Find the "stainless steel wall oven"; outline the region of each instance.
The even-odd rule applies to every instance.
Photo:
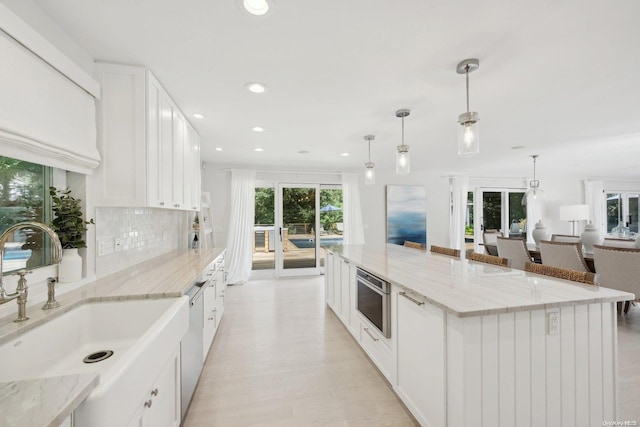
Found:
[[[390,310],[390,284],[364,270],[358,268],[356,276],[357,290],[357,310],[363,315],[387,338],[391,337]]]

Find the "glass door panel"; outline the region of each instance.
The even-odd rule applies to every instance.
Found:
[[[306,184],[302,185],[288,184],[280,184],[279,189],[279,237],[278,276],[285,276],[315,274],[319,274],[319,242],[318,238],[319,212],[319,186]]]

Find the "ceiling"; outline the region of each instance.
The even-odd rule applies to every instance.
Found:
[[[153,71],[201,135],[204,162],[323,170],[340,170],[362,167],[368,156],[364,134],[376,134],[371,156],[378,168],[394,169],[395,148],[401,141],[401,120],[395,117],[396,109],[411,108],[411,115],[405,119],[405,143],[411,146],[412,169],[478,176],[529,176],[532,170],[530,155],[539,153],[538,172],[599,177],[639,178],[640,140],[640,76],[640,2],[629,0],[516,1],[354,0],[276,0],[271,12],[263,17],[250,16],[242,9],[240,0],[34,0],[56,22],[96,59],[148,66]],[[465,78],[454,71],[457,63],[466,58],[479,58],[481,68],[470,75],[470,109],[480,114],[481,154],[472,158],[457,157],[457,116],[465,111]],[[249,94],[244,85],[257,80],[270,88],[264,95]],[[253,125],[265,127],[263,134],[251,131]],[[193,119],[192,113],[204,113],[204,120]],[[264,147],[264,152],[253,152],[253,147]]]

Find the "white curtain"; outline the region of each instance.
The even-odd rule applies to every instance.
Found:
[[[342,173],[343,204],[343,215],[344,227],[343,244],[365,244],[362,214],[359,187],[358,174],[352,173]]]
[[[591,180],[584,180],[585,202],[589,207],[590,219],[591,223],[599,228],[600,232],[605,233],[606,231],[604,212],[605,211],[604,186],[603,181]]]
[[[227,245],[228,273],[228,284],[238,284],[247,282],[251,273],[252,263],[252,254],[255,202],[255,170],[240,170],[232,169],[231,188],[231,199],[229,229]]]
[[[466,219],[468,186],[469,179],[465,176],[450,177],[450,183],[452,202],[452,211],[450,219],[449,246],[455,249],[459,249],[464,253],[465,244],[464,240]]]

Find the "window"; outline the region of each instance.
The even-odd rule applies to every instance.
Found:
[[[255,211],[254,234],[253,256],[252,265],[252,270],[271,270],[275,269],[275,202],[275,189],[272,187],[257,187],[255,190]]]
[[[36,164],[7,157],[0,156],[0,234],[16,223],[24,221],[34,221],[48,223],[51,217],[50,199],[48,195],[48,189],[51,179],[51,168]],[[21,230],[13,234],[6,244],[2,264],[4,274],[21,269],[27,268],[31,269],[50,264],[50,240],[40,232],[25,230]]]

